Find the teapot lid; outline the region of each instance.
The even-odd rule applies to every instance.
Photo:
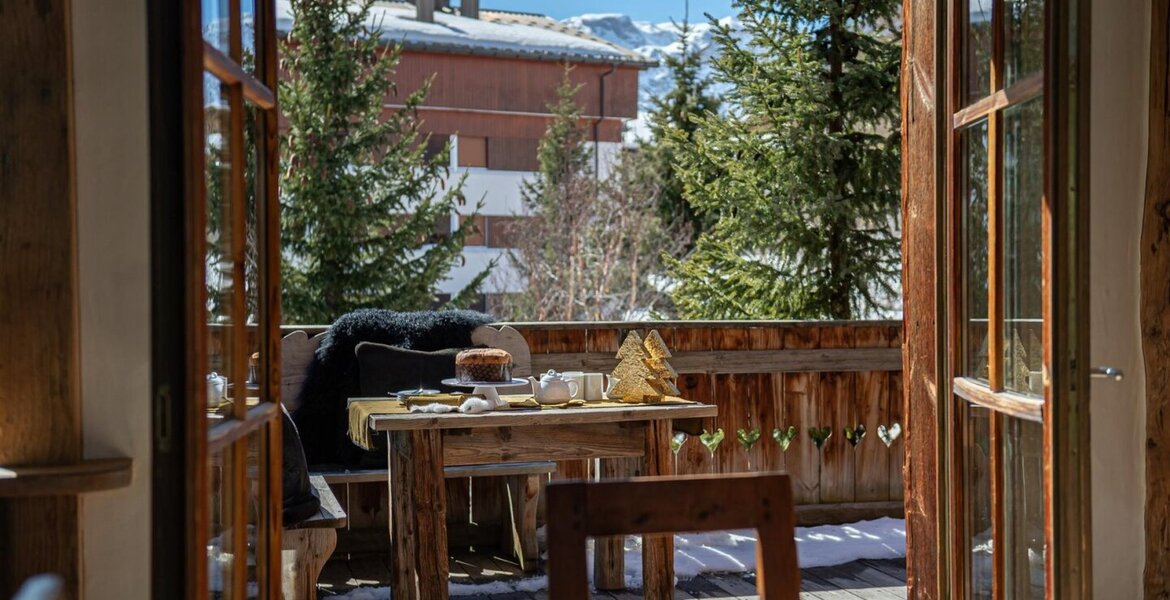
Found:
[[[549,369],[541,378],[543,380],[559,380],[564,379],[562,375],[553,369]]]

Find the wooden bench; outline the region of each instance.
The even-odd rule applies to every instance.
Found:
[[[317,514],[303,522],[284,528],[282,551],[284,566],[283,596],[285,600],[317,600],[317,581],[321,571],[337,545],[337,529],[346,527],[348,521],[347,516],[324,478],[318,475],[310,475],[310,482],[321,503],[321,507]]]
[[[537,526],[537,514],[542,476],[556,472],[556,462],[532,462],[508,463],[444,467],[444,474],[447,479],[486,477],[505,477],[505,491],[508,503],[510,526],[501,527],[500,548],[511,550],[522,568],[527,571],[534,571],[539,561],[539,550],[536,532]],[[313,470],[312,477],[321,479],[325,484],[345,485],[375,482],[387,483],[387,471],[380,469]]]
[[[512,550],[518,560],[527,571],[535,568],[539,555],[536,536],[537,508],[542,487],[540,478],[556,471],[556,464],[552,462],[497,464],[454,467],[446,469],[446,479],[485,477],[501,477],[505,483],[503,491],[507,501],[511,525],[501,527],[501,543],[503,548]],[[311,361],[325,334],[321,333],[311,336],[301,329],[286,335],[282,340],[282,399],[289,411],[293,412]],[[527,344],[522,335],[509,327],[497,329],[484,326],[472,333],[473,344],[504,348],[512,354],[515,365],[513,372],[517,377],[531,373],[531,357]],[[318,466],[313,468],[311,475],[321,477],[324,484],[346,485],[349,498],[348,485],[375,482],[387,483],[387,473],[383,470],[347,470]]]

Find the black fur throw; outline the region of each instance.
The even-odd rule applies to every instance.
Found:
[[[430,351],[471,346],[471,332],[478,327],[494,321],[489,315],[473,311],[458,310],[407,312],[370,309],[362,309],[340,317],[330,328],[310,364],[299,399],[299,407],[292,417],[300,433],[308,465],[372,466],[386,464],[385,452],[368,453],[352,443],[347,434],[348,425],[346,399],[358,395],[359,385],[355,348],[359,342],[373,342],[421,351]]]

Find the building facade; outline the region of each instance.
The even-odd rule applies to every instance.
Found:
[[[521,197],[523,182],[538,169],[537,148],[551,120],[549,108],[568,68],[570,80],[579,87],[576,98],[591,140],[597,173],[604,178],[611,160],[621,148],[624,122],[637,116],[639,71],[655,65],[654,61],[541,15],[479,8],[477,2],[466,1],[454,9],[441,0],[420,0],[416,3],[387,1],[375,4],[369,21],[387,43],[401,44],[402,55],[394,76],[398,94],[387,95],[385,111],[400,110],[406,96],[430,82],[430,91],[419,113],[422,131],[431,136],[428,150],[434,154],[450,143],[451,183],[464,178],[462,210],[436,226],[438,236],[449,232],[483,203],[475,222],[477,233],[468,240],[461,264],[456,265],[438,290],[440,303],[458,292],[495,260],[497,264],[477,308],[489,306],[488,296],[519,291],[525,287],[509,267],[507,255],[513,233],[521,230],[525,211]],[[283,20],[282,28],[291,27],[291,21]],[[288,5],[278,1],[278,12]]]

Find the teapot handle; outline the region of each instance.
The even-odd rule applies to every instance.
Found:
[[[567,382],[570,392],[570,396],[574,398],[578,396],[579,388],[579,383],[575,380],[568,380]]]

